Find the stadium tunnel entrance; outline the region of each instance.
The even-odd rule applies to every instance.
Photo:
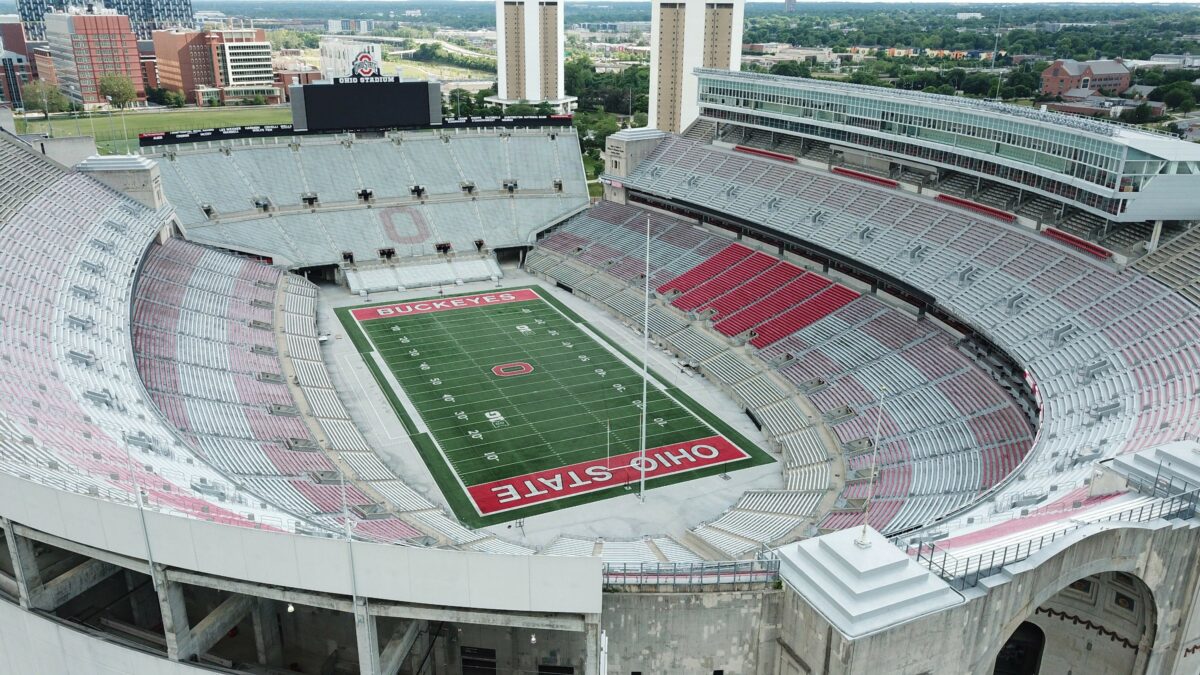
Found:
[[[993,675],[1039,675],[1045,673],[1069,673],[1095,675],[1142,675],[1146,673],[1150,648],[1154,642],[1157,613],[1151,591],[1142,580],[1128,573],[1114,571],[1095,574],[1075,580],[1039,606],[1018,626],[1000,649],[995,660]]]
[[[518,266],[522,264],[525,256],[533,247],[528,246],[521,246],[517,247],[508,247],[492,249],[498,264],[502,266]]]
[[[305,278],[312,283],[320,285],[329,284],[340,285],[344,285],[343,281],[344,275],[338,265],[323,265],[317,266],[293,269],[292,272]]]

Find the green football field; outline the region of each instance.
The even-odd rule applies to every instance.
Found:
[[[578,318],[534,287],[338,310],[339,316],[395,408],[459,519],[476,527],[636,491],[643,472],[649,488],[771,462],[770,457],[678,391],[651,377],[648,393],[645,460],[641,459],[641,365],[594,338]]]

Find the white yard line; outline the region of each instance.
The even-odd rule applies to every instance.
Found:
[[[390,430],[395,424],[390,424],[385,420],[390,419],[397,423],[394,411],[388,410],[388,418],[380,412],[379,407],[370,401],[371,392],[359,376],[357,369],[361,364],[361,358],[356,360],[349,354],[342,354],[341,358],[347,371],[350,372],[356,383],[363,394],[363,400],[367,402],[380,424],[379,429],[383,430],[389,440],[407,439],[409,434],[395,435]]]
[[[371,351],[371,357],[382,373],[384,378],[394,392],[417,429],[418,433],[428,433],[429,430],[418,411],[394,377],[388,365],[382,358],[377,351]]]

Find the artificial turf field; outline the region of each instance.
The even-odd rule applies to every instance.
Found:
[[[644,468],[649,488],[772,462],[769,456],[677,390],[652,377],[648,388],[646,461],[640,459],[642,374],[639,363],[616,356],[616,346],[599,344],[579,318],[535,287],[337,310],[340,319],[395,408],[459,519],[472,526],[487,525],[636,491]],[[381,363],[403,392],[399,395],[380,369]]]

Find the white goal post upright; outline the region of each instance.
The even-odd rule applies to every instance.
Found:
[[[647,418],[649,327],[650,250],[651,223],[649,214],[646,216],[646,228],[644,286],[643,343],[643,379],[640,432],[640,456],[639,471],[640,475],[639,494],[639,499],[644,502],[646,472],[647,430],[646,426]]]

